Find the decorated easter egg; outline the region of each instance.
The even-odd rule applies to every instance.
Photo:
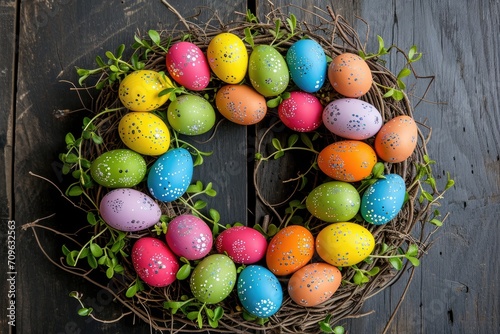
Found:
[[[137,190],[129,188],[119,188],[108,192],[101,200],[99,208],[101,216],[108,225],[120,231],[138,231],[150,228],[158,222],[161,216],[161,210],[155,201],[149,196]]]
[[[280,283],[274,274],[265,267],[257,265],[251,265],[244,268],[239,275],[237,285],[238,298],[246,311],[252,315],[261,318],[266,318],[271,316],[278,312],[282,304],[283,298],[283,292]]]
[[[338,222],[324,227],[316,237],[316,250],[319,256],[326,262],[332,265],[342,267],[346,267],[354,265],[366,259],[371,253],[375,246],[374,238],[371,232],[363,226],[356,223],[342,222]]]
[[[221,114],[227,119],[237,124],[244,125],[249,125],[256,124],[264,118],[267,112],[267,107],[265,98],[247,85],[242,84],[240,85],[225,85],[218,90],[216,94],[216,107]]]
[[[178,256],[184,257],[188,260],[197,260],[202,258],[210,252],[213,242],[213,237],[210,227],[200,218],[190,214],[184,214],[176,217],[168,223],[166,238],[167,245]]]
[[[379,157],[386,162],[395,163],[405,161],[414,151],[416,147],[418,139],[418,129],[416,124],[412,117],[405,115],[397,116],[385,123],[375,137],[374,147]]]
[[[217,252],[227,254],[235,263],[248,264],[252,264],[261,260],[266,255],[267,243],[266,238],[259,232],[253,228],[245,226],[234,226],[220,233],[216,240],[216,246]]]
[[[198,91],[202,90],[207,87],[210,81],[210,68],[203,52],[198,46],[190,42],[182,41],[173,44],[168,50],[165,56],[166,62],[166,67],[172,79],[189,90]]]
[[[164,242],[152,237],[142,237],[136,241],[132,248],[131,259],[135,270],[140,278],[147,284],[154,287],[165,287],[172,283],[176,280],[176,274],[179,269],[179,264],[175,256]]]
[[[367,139],[375,135],[381,128],[383,121],[380,112],[374,106],[369,103],[359,99],[349,98],[344,98],[332,101],[323,109],[322,119],[326,128],[333,133],[341,137],[348,139],[362,140]]]
[[[336,267],[326,263],[318,262],[316,263],[312,263],[305,266],[294,273],[289,280],[287,288],[289,294],[293,301],[301,306],[316,306],[330,299],[338,289],[342,280],[342,276],[340,270]]]
[[[321,220],[327,222],[334,222],[347,221],[353,218],[358,213],[360,205],[360,195],[354,186],[349,183],[341,181],[331,181],[322,184],[313,189],[308,196],[306,200],[306,206],[308,210],[312,215]]]
[[[288,68],[286,62],[283,57],[274,47],[267,45],[258,45],[254,47],[249,59],[248,72],[251,84],[257,92],[266,97],[271,97],[280,95],[287,88],[290,78]]]
[[[266,255],[266,262],[267,266],[272,273],[278,276],[281,276],[291,274],[305,265],[311,260],[314,253],[314,238],[309,230],[302,226],[296,225],[291,225],[282,229],[275,234],[269,243]]]
[[[358,55],[350,53],[344,53],[334,57],[328,68],[328,78],[333,88],[339,93],[347,97],[360,97],[367,93],[371,87],[372,83],[372,75],[368,64]]]
[[[210,68],[219,79],[230,84],[236,84],[242,81],[246,74],[248,66],[248,56],[246,48],[241,38],[234,34],[230,33],[220,33],[213,38],[210,42],[207,49],[207,57]]]
[[[228,256],[221,254],[213,254],[206,257],[197,264],[191,275],[190,282],[190,288],[193,295],[199,302],[210,304],[215,304],[225,299],[232,291],[236,283],[236,268],[234,263]]]
[[[167,102],[170,94],[158,95],[164,90],[173,87],[172,83],[168,77],[152,70],[139,70],[129,73],[121,82],[118,91],[118,96],[123,105],[131,111],[143,111],[141,112],[151,111],[157,109]]]
[[[170,202],[175,200],[182,196],[190,185],[193,173],[193,162],[190,152],[183,148],[177,148],[170,150],[158,158],[152,165],[148,174],[147,183],[148,188],[152,196],[158,200],[165,202]]]
[[[282,101],[278,107],[278,114],[281,121],[289,128],[298,132],[307,132],[315,130],[322,124],[322,117],[323,107],[318,98],[311,94],[305,92],[295,91],[290,93],[290,97]]]
[[[208,132],[214,126],[216,118],[214,109],[210,103],[202,97],[195,95],[186,94],[178,97],[169,104],[167,114],[168,123],[170,124],[173,129],[182,134],[189,135],[199,135]]]
[[[369,176],[374,166],[377,162],[377,157],[375,152],[372,147],[362,141],[352,140],[343,140],[331,144],[327,146],[319,153],[317,163],[321,171],[330,177],[336,180],[348,182],[357,182]]]
[[[124,115],[119,122],[118,129],[119,135],[123,143],[132,150],[138,153],[151,156],[157,156],[163,154],[168,150],[170,143],[170,134],[167,126],[161,118],[149,112],[131,112]]]
[[[327,73],[327,59],[323,49],[316,41],[309,39],[302,39],[293,43],[288,50],[286,54],[286,61],[290,71],[291,80],[303,91],[311,93],[316,92],[323,86]]]
[[[361,214],[367,222],[377,225],[381,225],[386,223],[395,218],[400,211],[404,203],[406,190],[406,186],[402,177],[397,174],[387,174],[384,179],[379,179],[366,189],[361,199]]]
[[[132,187],[140,183],[146,175],[146,164],[144,159],[140,154],[128,149],[116,149],[104,153],[97,157],[92,163],[90,169],[91,175],[94,181],[103,186],[110,188],[123,188]]]

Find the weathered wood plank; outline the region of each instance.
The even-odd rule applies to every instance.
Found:
[[[16,169],[15,173],[16,219],[19,225],[56,213],[45,223],[60,228],[69,225],[70,229],[85,223],[85,216],[59,197],[58,191],[47,183],[27,175],[30,170],[51,180],[59,187],[65,187],[68,183],[61,178],[58,154],[64,147],[64,133],[79,128],[82,116],[55,118],[54,111],[60,109],[75,110],[81,108],[77,95],[69,90],[70,86],[57,80],[77,81],[74,66],[93,67],[95,55],[104,55],[105,50],[113,50],[121,43],[130,45],[137,30],[143,33],[150,29],[183,29],[178,18],[159,1],[147,2],[116,1],[49,1],[21,2],[18,95],[16,109]],[[83,293],[88,306],[94,307],[96,316],[105,319],[114,319],[121,311],[104,290],[90,286],[82,280],[66,273],[52,265],[37,249],[32,231],[19,232],[19,259],[23,259],[18,270],[18,331],[25,333],[76,333],[80,332],[105,333],[127,332],[150,333],[148,324],[136,324],[132,317],[127,317],[116,324],[103,324],[77,316],[78,302],[68,297],[70,290],[77,290]],[[205,183],[213,179],[219,193],[213,207],[220,211],[225,222],[246,221],[246,156],[246,133],[243,129],[225,125],[225,130],[219,134],[228,136],[205,145],[201,149],[214,151],[214,155],[205,159],[208,170],[220,170],[220,166],[228,166],[219,173],[196,173]],[[184,16],[204,24],[214,13],[205,7],[208,2],[201,1],[174,2],[177,10]],[[246,1],[226,1],[217,5],[217,13],[225,23],[234,17],[234,10],[245,12]],[[58,257],[62,243],[51,232],[41,233],[40,238],[51,256]],[[86,97],[86,104],[91,101]]]

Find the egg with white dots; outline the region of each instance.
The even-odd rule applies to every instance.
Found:
[[[283,100],[278,107],[278,116],[285,126],[297,132],[308,132],[313,131],[320,127],[322,123],[322,118],[323,106],[317,97],[310,93],[298,91],[290,92],[290,97]]]
[[[181,134],[193,136],[203,134],[211,130],[215,124],[216,117],[214,109],[210,103],[205,98],[195,95],[181,95],[169,104],[167,111],[167,119],[172,128]]]
[[[325,107],[322,113],[322,117],[323,123],[328,130],[336,135],[347,139],[362,140],[367,139],[377,134],[383,124],[383,120],[379,111],[371,104],[363,100],[351,98],[344,98],[332,101]]]
[[[397,174],[386,174],[384,179],[379,179],[365,190],[361,200],[361,214],[366,221],[375,225],[383,225],[394,219],[401,210],[404,203],[406,191],[406,186],[402,177]]]
[[[273,46],[267,45],[258,45],[253,48],[249,58],[248,74],[251,84],[257,92],[266,97],[270,97],[277,96],[284,92],[288,86],[290,78],[288,67],[284,58]]]
[[[374,143],[375,150],[378,156],[383,160],[390,163],[396,163],[403,162],[412,155],[415,150],[418,140],[418,128],[416,122],[411,116],[405,115],[400,115],[391,119],[384,124],[376,135]]]
[[[259,232],[253,228],[245,226],[234,226],[225,230],[218,235],[216,241],[216,246],[217,252],[227,254],[234,262],[242,264],[252,264],[261,260],[266,255],[267,243],[266,238]]]
[[[206,88],[210,81],[210,69],[206,57],[200,48],[196,45],[187,41],[182,41],[172,44],[165,56],[167,70],[172,78],[181,85],[190,90],[196,91],[200,91]]]
[[[283,300],[283,290],[279,281],[275,275],[265,267],[257,265],[251,265],[244,268],[239,275],[238,279],[237,288],[238,297],[241,304],[246,311],[252,315],[261,318],[266,318],[271,316],[278,312],[281,307]]]
[[[104,221],[110,226],[121,231],[130,231],[134,232],[144,230],[149,228],[157,223],[161,216],[161,210],[157,203],[148,195],[140,191],[130,188],[119,188],[109,192],[101,199],[99,207],[100,213]]]
[[[357,190],[352,184],[342,181],[329,181],[318,186],[312,190],[306,199],[306,207],[313,216],[325,222],[333,222],[348,221],[355,217],[359,210],[360,206],[360,196]]]
[[[302,39],[293,43],[288,50],[286,54],[286,61],[289,68],[292,81],[302,90],[309,93],[313,93],[319,91],[322,87],[325,81],[327,74],[327,59],[323,49],[319,43],[311,39]]]
[[[215,304],[225,299],[232,291],[236,283],[236,267],[233,261],[228,256],[221,254],[212,254],[202,259],[196,266],[191,275],[190,282],[190,288],[193,295],[199,302],[210,304]]]
[[[197,260],[202,258],[210,252],[213,244],[213,238],[211,228],[200,218],[190,214],[183,214],[176,217],[169,222],[166,237],[166,241],[171,250],[177,255],[185,258],[188,260]]]
[[[224,85],[217,91],[215,101],[217,110],[227,119],[232,122],[241,125],[251,125],[260,122],[266,116],[267,110],[266,99],[251,87],[242,83],[241,85]]]
[[[146,163],[143,157],[138,153],[128,149],[118,149],[114,150],[108,151],[99,156],[91,163],[90,172],[94,181],[103,186],[110,188],[123,188],[132,187],[140,183],[147,174]]]
[[[168,151],[157,159],[150,168],[147,180],[147,184],[150,194],[156,199],[163,202],[171,202],[179,198],[185,193],[191,182],[193,173],[193,160],[189,151],[183,148],[176,148]]]

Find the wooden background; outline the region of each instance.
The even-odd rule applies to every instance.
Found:
[[[424,258],[388,333],[500,333],[499,255],[500,217],[499,88],[500,79],[499,36],[500,3],[495,0],[414,1],[408,0],[338,0],[331,3],[335,9],[364,34],[366,26],[354,17],[363,17],[370,25],[368,44],[374,51],[377,33],[389,44],[393,43],[406,49],[415,43],[424,54],[416,69],[423,75],[435,75],[436,79],[427,97],[430,102],[419,104],[414,118],[431,126],[434,134],[429,147],[432,157],[437,160],[436,172],[443,177],[446,170],[456,179],[456,186],[447,194],[440,211],[452,213],[437,235],[435,245]],[[83,292],[88,305],[94,307],[96,315],[111,319],[118,308],[103,291],[88,285],[55,267],[39,252],[31,231],[22,231],[22,225],[53,214],[46,222],[54,226],[82,224],[82,220],[49,184],[29,175],[31,170],[63,186],[57,154],[64,149],[64,133],[79,126],[80,117],[56,118],[55,111],[59,109],[77,109],[81,107],[77,97],[62,80],[77,81],[75,66],[90,67],[94,65],[94,58],[122,43],[130,45],[135,31],[170,29],[178,24],[178,19],[158,0],[145,1],[5,0],[0,2],[0,24],[2,40],[0,50],[0,143],[3,153],[0,157],[0,213],[2,221],[0,236],[1,274],[0,333],[15,329],[7,325],[6,244],[7,221],[16,221],[17,306],[16,333],[151,333],[148,326],[128,316],[117,323],[102,324],[77,315],[78,303],[67,295],[72,290]],[[216,152],[223,152],[207,161],[207,166],[217,166],[220,213],[230,221],[246,221],[248,197],[246,189],[247,157],[246,130],[229,126],[223,130],[232,146],[223,151],[222,145]],[[402,280],[366,302],[363,312],[375,312],[363,318],[346,320],[341,323],[351,333],[381,333],[406,285]],[[210,1],[204,0],[172,1],[177,10],[187,18],[201,12],[197,19],[201,24],[212,14],[205,6],[216,9],[223,21],[230,22],[235,11],[244,12],[248,5],[261,16],[270,9],[266,1],[247,2],[243,0]],[[61,246],[53,235],[47,234],[41,236],[49,247],[48,251],[57,254]],[[304,1],[291,2],[312,9],[315,4],[324,7],[327,1]],[[397,70],[398,64],[394,57],[389,57],[389,66]],[[225,160],[231,164],[224,172],[219,170]],[[290,2],[275,0],[276,7]]]

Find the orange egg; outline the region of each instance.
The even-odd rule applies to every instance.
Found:
[[[325,263],[319,262],[321,263],[312,263],[305,266],[294,273],[291,277],[288,283],[288,292],[292,300],[296,303],[302,306],[316,306],[326,301],[336,292],[340,285],[342,280],[342,276],[340,270],[335,266]]]
[[[278,276],[282,276],[291,274],[306,265],[311,260],[314,253],[314,238],[309,230],[304,227],[297,225],[292,225],[286,227],[281,230],[271,239],[266,252],[266,261],[268,269],[274,274]]]
[[[356,182],[368,177],[377,161],[377,157],[375,152],[372,147],[362,141],[352,140],[345,140],[333,143],[324,148],[318,155],[318,165],[321,171],[333,179],[346,182]]]
[[[372,83],[372,76],[371,71],[366,61],[356,54],[348,53],[344,53],[335,57],[330,64],[328,70],[328,78],[333,88],[339,93],[347,97],[359,97],[367,93],[371,87]]]
[[[416,123],[410,116],[404,115],[400,116],[397,116],[385,123],[376,135],[374,146],[376,152],[381,159],[387,162],[394,163],[402,162],[411,156],[416,147],[418,139],[418,129]]]
[[[233,122],[242,125],[249,125],[257,123],[263,119],[267,112],[267,107],[265,98],[252,88],[245,85],[225,85],[216,93],[216,106],[219,111],[224,117]]]

